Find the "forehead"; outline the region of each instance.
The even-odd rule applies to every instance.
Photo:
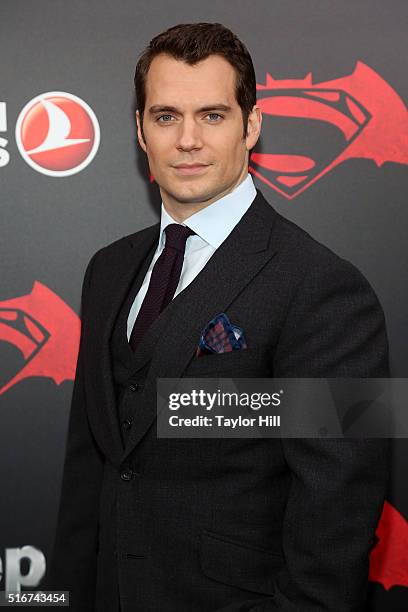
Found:
[[[237,103],[235,99],[235,71],[232,65],[222,57],[217,55],[212,55],[196,64],[191,65],[161,53],[152,60],[146,79],[146,105],[157,104],[180,105],[180,102],[188,102],[195,103],[210,102],[212,98],[219,103],[223,102],[232,106]]]

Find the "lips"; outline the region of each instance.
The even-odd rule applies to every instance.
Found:
[[[187,174],[187,175],[200,173],[204,171],[209,166],[206,164],[181,164],[173,167],[175,168],[175,169],[178,173],[183,174]]]

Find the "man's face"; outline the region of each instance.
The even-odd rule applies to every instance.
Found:
[[[243,138],[243,119],[241,109],[235,98],[235,70],[222,56],[213,55],[193,66],[161,53],[152,60],[146,81],[146,100],[143,123],[144,140],[141,132],[140,117],[137,111],[138,139],[142,148],[147,154],[151,172],[159,186],[163,200],[171,208],[179,209],[190,204],[198,210],[230,192],[247,175],[248,161],[248,152],[255,144],[259,136],[261,118],[259,108],[255,106],[249,117],[247,137]]]

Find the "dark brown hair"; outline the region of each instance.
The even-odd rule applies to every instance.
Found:
[[[139,58],[136,68],[134,80],[136,95],[136,99],[142,126],[146,99],[145,87],[147,74],[153,59],[158,55],[163,53],[189,64],[193,65],[213,54],[217,54],[223,57],[234,67],[236,76],[235,93],[236,99],[242,111],[244,129],[242,137],[246,138],[248,116],[256,102],[256,77],[251,57],[246,47],[233,32],[220,23],[203,23],[179,24],[170,28],[154,37]]]

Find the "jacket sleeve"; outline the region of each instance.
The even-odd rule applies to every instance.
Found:
[[[96,576],[96,560],[98,533],[98,509],[104,462],[104,459],[95,442],[88,422],[84,381],[84,370],[88,366],[84,361],[83,339],[85,326],[89,324],[87,317],[87,304],[93,265],[98,252],[94,254],[87,267],[83,283],[81,305],[81,337],[71,405],[60,502],[54,546],[44,585],[42,590],[61,590],[70,591],[70,609],[76,612],[94,611],[94,596]]]
[[[324,609],[333,612],[356,612],[364,610],[368,587],[369,553],[384,502],[389,475],[390,443],[388,439],[339,438],[335,439],[282,438],[282,448],[292,479],[285,511],[282,536],[285,565],[276,577],[274,596],[223,608],[217,612],[300,612],[317,612]],[[302,281],[292,302],[274,354],[273,375],[278,378],[389,377],[388,346],[384,314],[375,293],[363,275],[350,263],[339,258],[334,265],[324,268],[314,267]]]

